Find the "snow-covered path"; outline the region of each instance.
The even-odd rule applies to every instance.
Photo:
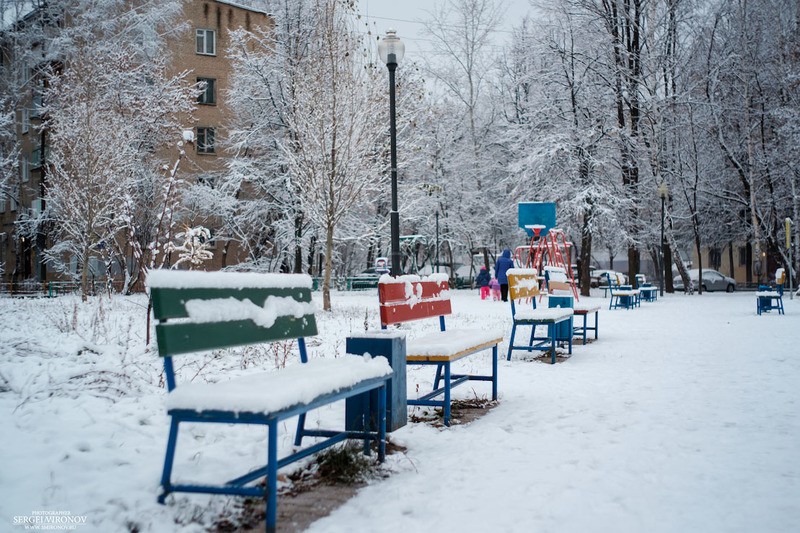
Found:
[[[366,489],[337,512],[315,524],[312,531],[520,531],[563,532],[793,531],[800,522],[800,346],[800,307],[795,301],[786,316],[755,316],[753,296],[708,294],[698,297],[670,296],[636,310],[601,311],[600,340],[585,347],[576,345],[572,359],[554,366],[516,359],[502,365],[500,377],[501,405],[468,426],[439,430],[416,424],[395,434],[408,448],[413,468]],[[464,302],[460,317],[477,310],[474,303]]]

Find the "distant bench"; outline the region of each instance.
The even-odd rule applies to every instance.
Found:
[[[492,399],[497,400],[497,346],[503,339],[503,335],[483,330],[446,330],[445,316],[452,313],[447,274],[433,274],[424,279],[414,276],[404,276],[381,281],[378,288],[380,308],[381,327],[428,318],[438,317],[440,330],[407,340],[407,364],[437,365],[433,390],[415,399],[408,399],[408,405],[431,406],[443,407],[444,425],[450,425],[451,411],[451,388],[470,380],[492,382]],[[492,375],[452,374],[450,364],[466,356],[492,348]],[[434,400],[439,396],[443,396],[442,400]]]
[[[151,293],[159,354],[163,357],[167,389],[167,411],[171,421],[161,484],[160,504],[172,492],[227,494],[266,498],[266,531],[275,532],[277,516],[277,469],[349,438],[363,439],[365,454],[369,455],[371,440],[377,443],[379,461],[385,458],[386,384],[393,372],[383,356],[370,359],[351,357],[308,360],[304,337],[318,334],[311,297],[312,279],[306,275],[202,272],[155,270],[148,275],[147,283]],[[179,426],[182,422],[263,425],[268,427],[267,464],[220,485],[192,484],[172,484],[171,476]],[[225,381],[177,386],[172,356],[296,338],[301,362],[278,371],[251,374]],[[363,406],[361,431],[304,429],[305,414],[310,410],[358,395]],[[279,422],[299,415],[295,444],[299,447],[304,436],[325,437],[322,441],[278,459]],[[377,420],[371,419],[370,396],[377,396]],[[266,476],[266,486],[244,486]]]
[[[371,289],[377,287],[379,278],[375,276],[354,276],[345,278],[346,284],[346,290],[350,291]]]

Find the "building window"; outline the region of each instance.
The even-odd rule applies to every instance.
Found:
[[[21,108],[21,134],[25,134],[29,132],[30,122],[30,113],[28,108]]]
[[[198,77],[197,80],[198,88],[204,91],[198,95],[198,104],[212,105],[216,104],[216,79]]]
[[[41,167],[43,159],[46,161],[49,157],[49,146],[45,146],[43,151],[41,147],[36,149],[32,152],[29,165],[31,169],[37,169]]]
[[[27,155],[22,154],[20,160],[20,167],[21,181],[24,183],[28,182],[30,177],[30,168],[29,161]]]
[[[10,190],[10,194],[9,203],[11,212],[15,212],[17,209],[17,200],[19,197],[19,187],[13,184]]]
[[[206,238],[202,236],[200,237],[201,243],[205,244],[206,249],[213,250],[217,250],[217,242],[214,236],[214,232],[211,228],[207,228],[209,233],[207,234],[209,235],[208,239],[204,239]]]
[[[197,149],[197,153],[206,154],[211,154],[215,153],[215,129],[208,127],[197,127],[197,134],[196,143]]]
[[[739,266],[745,266],[747,263],[747,251],[746,247],[739,247],[738,252],[739,250],[738,256],[739,254]]]
[[[28,109],[29,118],[33,118],[38,119],[42,118],[43,99],[41,94],[35,94],[32,100],[32,109]]]
[[[196,29],[196,53],[203,55],[215,55],[215,31],[207,29]]]
[[[197,178],[198,185],[204,186],[213,189],[215,186],[215,177],[212,175],[199,175]]]

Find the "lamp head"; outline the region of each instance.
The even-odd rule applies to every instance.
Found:
[[[395,29],[388,29],[384,38],[381,39],[378,44],[378,52],[381,59],[386,65],[392,64],[396,65],[400,63],[404,56],[405,48],[404,44],[397,35]]]

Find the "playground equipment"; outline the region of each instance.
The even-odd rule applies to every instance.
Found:
[[[570,263],[570,250],[572,243],[567,241],[564,231],[555,227],[556,223],[556,204],[541,202],[524,202],[518,204],[518,215],[519,227],[523,228],[531,239],[529,246],[520,246],[515,249],[515,261],[517,265],[535,269],[539,272],[543,272],[545,265],[563,268],[576,301],[580,300]]]

